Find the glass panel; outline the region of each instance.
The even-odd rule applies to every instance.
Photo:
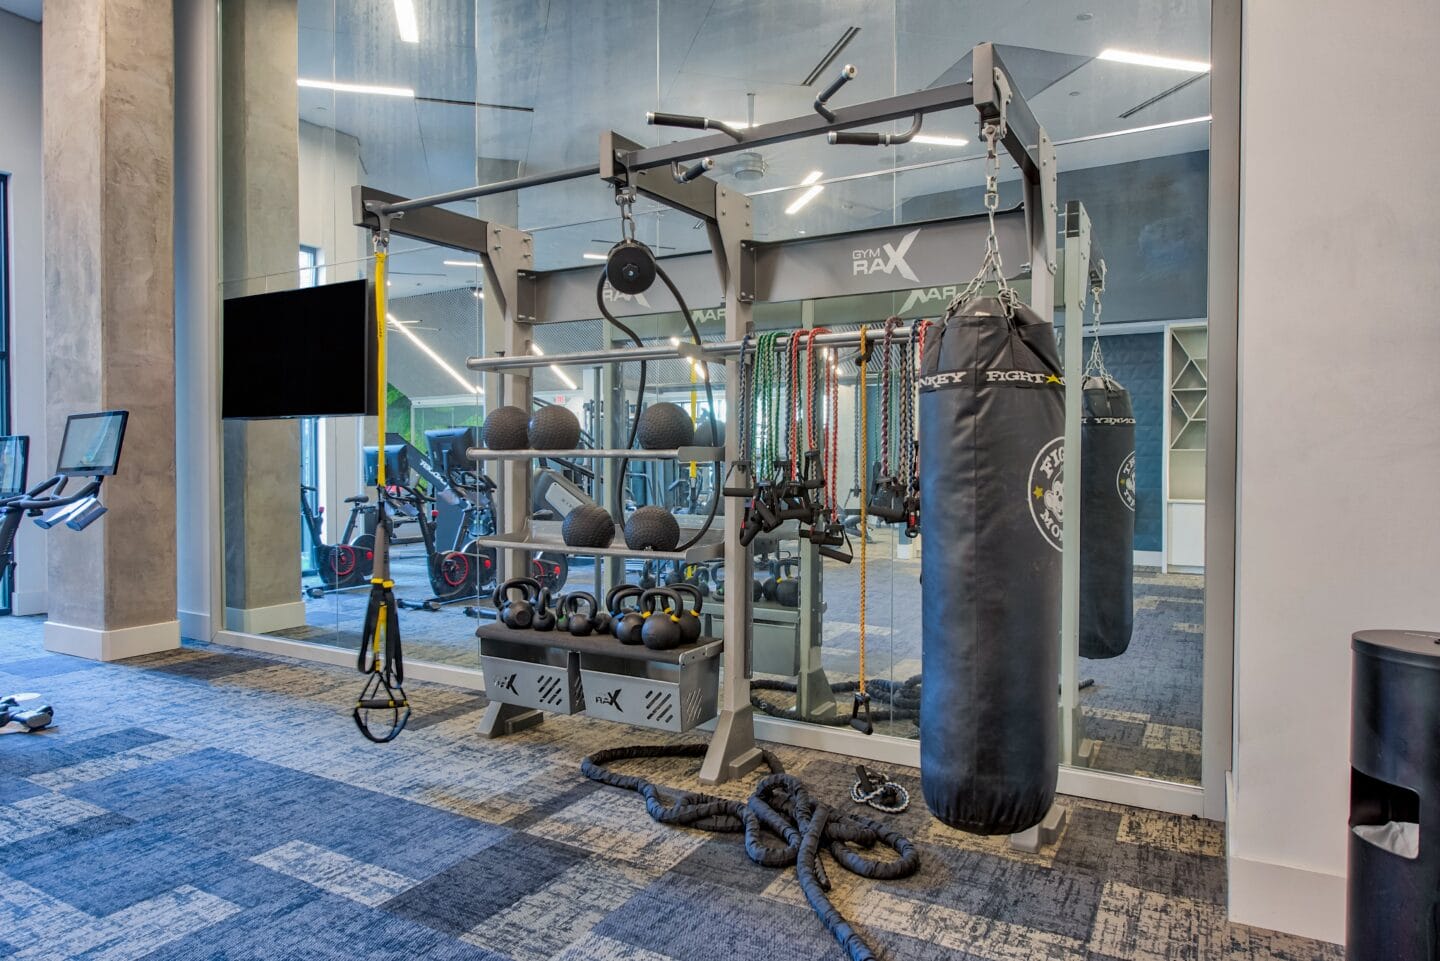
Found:
[[[599,2],[549,10],[494,0],[417,4],[416,36],[402,30],[393,5],[301,0],[288,21],[270,5],[224,0],[226,59],[226,74],[226,294],[286,289],[368,276],[367,235],[353,226],[350,188],[357,183],[409,197],[592,163],[605,130],[651,146],[695,134],[645,125],[647,110],[699,114],[742,126],[809,114],[816,91],[849,62],[860,72],[832,101],[838,107],[969,79],[972,45],[992,40],[1058,149],[1059,203],[1082,202],[1108,269],[1099,341],[1110,374],[1129,391],[1136,423],[1133,554],[1094,548],[1127,532],[1086,533],[1083,557],[1133,560],[1132,607],[1120,590],[1081,596],[1076,613],[1129,610],[1134,630],[1112,658],[1085,639],[1068,655],[1064,754],[1069,763],[1195,782],[1199,773],[1206,359],[1204,320],[1208,146],[1208,0],[1022,11],[1004,3],[892,2]],[[859,673],[861,632],[882,735],[916,738],[916,678],[922,674],[919,571],[925,546],[894,525],[858,522],[859,491],[898,467],[906,401],[873,370],[862,407],[853,357],[835,356],[837,449],[834,506],[866,564],[821,560],[790,532],[756,542],[762,595],[798,581],[757,605],[755,659],[768,709],[841,726]],[[463,361],[485,352],[486,279],[476,256],[396,238],[391,255],[388,442],[405,448],[408,470],[385,496],[400,522],[392,572],[403,601],[440,608],[405,614],[411,659],[478,667],[470,609],[484,589],[486,553],[469,542],[495,532],[494,462],[452,474],[439,433],[480,426],[487,412],[482,380]],[[345,544],[364,552],[376,509],[365,449],[377,447],[373,419],[332,416],[308,422],[226,425],[227,617],[232,625],[352,649],[360,629],[364,584],[330,591],[318,558]],[[979,214],[985,173],[972,110],[931,115],[914,141],[882,148],[835,147],[815,138],[719,156],[710,177],[751,197],[753,237],[770,242]],[[531,231],[537,271],[593,266],[622,235],[612,190],[587,177],[453,205],[451,210]],[[617,462],[583,458],[535,465],[609,508],[663,504],[687,525],[701,523],[716,492],[707,467],[632,460],[620,478]],[[837,297],[753,306],[757,330],[844,329],[937,315],[977,265],[957,258],[947,284],[866,297]],[[634,363],[536,369],[534,402],[564,406],[580,419],[587,445],[624,446],[640,373]],[[636,206],[636,236],[666,258],[708,251],[711,237],[695,219],[642,196]],[[566,588],[598,591],[615,578],[721,578],[722,564],[702,572],[573,557],[565,566]],[[625,344],[616,331],[583,310],[579,321],[536,325],[532,340],[547,355]],[[709,404],[684,361],[651,363],[642,404],[671,401],[698,418]],[[628,320],[647,344],[686,334],[679,314],[646,310]],[[688,291],[703,337],[723,337],[723,308],[699,287]],[[274,478],[290,476],[315,489],[308,522]],[[903,250],[894,258],[853,257],[857,270],[906,273]],[[1019,203],[1020,186],[1007,159],[1000,180],[1001,206]],[[733,428],[756,411],[727,409],[718,395],[716,413]],[[1065,316],[1066,289],[1056,280],[1057,323]],[[899,134],[908,117],[879,128]]]

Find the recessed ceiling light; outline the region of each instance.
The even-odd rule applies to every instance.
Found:
[[[454,267],[460,267],[479,268],[483,266],[481,262],[477,261],[444,260],[442,265]]]
[[[585,252],[581,255],[583,259],[598,261],[604,261],[608,260],[608,256],[605,254],[590,252]]]
[[[808,173],[799,185],[809,187],[800,196],[785,209],[786,215],[793,215],[802,209],[824,190],[824,186],[817,183],[823,175],[823,171],[815,170]]]
[[[1109,61],[1183,71],[1193,73],[1206,73],[1212,68],[1208,62],[1161,56],[1112,48],[1107,48],[1098,55],[1098,59]]]
[[[966,138],[929,135],[922,135],[914,136],[911,142],[926,144],[945,146],[959,147],[967,145],[969,142]]]
[[[1077,90],[1071,90],[1068,95],[1071,97],[1077,97],[1081,95],[1081,91]]]
[[[480,388],[466,380],[460,373],[437,354],[407,326],[399,321],[392,315],[386,315],[390,327],[401,332],[424,354],[438,367],[444,371],[466,390],[471,393],[477,395],[481,393]]]
[[[399,35],[402,41],[408,43],[419,43],[418,27],[413,0],[394,0],[394,5]]]
[[[297,86],[304,88],[328,90],[338,92],[414,98],[415,94],[413,88],[379,85],[358,84],[337,82],[305,78],[297,78]]]
[[[1093,20],[1093,13],[1083,12],[1076,15],[1076,20],[1083,22]]]

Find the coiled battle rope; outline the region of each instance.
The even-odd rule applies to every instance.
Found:
[[[762,752],[771,773],[759,781],[748,800],[738,801],[696,792],[664,788],[642,778],[613,772],[605,765],[622,760],[657,758],[702,758],[709,745],[693,744],[620,747],[601,751],[582,759],[581,770],[588,779],[641,794],[648,814],[658,822],[723,833],[744,833],[746,853],[754,863],[770,867],[795,867],[799,886],[815,913],[853,961],[876,961],[872,949],[829,899],[830,883],[820,856],[822,845],[842,867],[861,877],[886,881],[910,876],[919,869],[919,852],[911,841],[884,824],[860,814],[839,814],[812,799],[800,779],[784,772],[781,762],[769,752]],[[854,847],[870,850],[881,843],[899,855],[894,860],[867,857]],[[767,842],[766,833],[783,842],[783,846]]]

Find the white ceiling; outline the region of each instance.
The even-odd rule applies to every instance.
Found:
[[[39,22],[42,18],[42,0],[0,0],[0,10],[7,11],[33,21]]]

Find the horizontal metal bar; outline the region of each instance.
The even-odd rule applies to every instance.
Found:
[[[439,245],[483,255],[487,249],[488,222],[453,211],[429,208],[417,210],[412,214],[392,220],[390,226],[392,233],[426,243]],[[405,202],[403,197],[362,185],[357,185],[352,188],[352,209],[355,225],[373,230],[381,228],[377,211],[398,202]]]
[[[499,371],[554,365],[561,366],[584,366],[611,363],[625,363],[643,360],[673,359],[694,354],[698,350],[707,360],[714,361],[740,354],[741,341],[706,342],[701,349],[692,344],[648,346],[644,348],[631,347],[544,356],[496,357],[472,357],[467,360],[467,367],[472,370]],[[829,347],[859,346],[859,330],[818,334],[811,339],[802,330],[798,336],[805,337],[808,343]],[[879,341],[884,339],[883,324],[869,326],[866,332],[867,341]],[[895,329],[891,339],[906,341],[911,337],[909,324]],[[778,338],[775,347],[777,351],[788,350],[789,342],[795,333]],[[535,451],[532,456],[555,456],[568,453]],[[577,451],[574,456],[595,456],[596,452]]]
[[[816,113],[747,128],[741,141],[719,134],[628,152],[618,158],[620,166],[633,171],[664,167],[705,157],[732,153],[857,127],[877,124],[914,115],[969,106],[974,102],[972,83],[958,83],[895,96],[852,106],[836,108],[833,122]]]
[[[470,187],[444,193],[390,203],[379,209],[382,214],[391,214],[437,206],[571,180],[575,180],[598,175],[600,169],[597,164],[528,175],[508,180]]]
[[[515,450],[494,450],[476,447],[466,449],[467,459],[478,461],[490,461],[562,458],[576,460],[594,459],[675,460],[683,462],[709,462],[724,459],[724,447],[689,447],[666,449],[594,449],[548,450],[531,449]]]

